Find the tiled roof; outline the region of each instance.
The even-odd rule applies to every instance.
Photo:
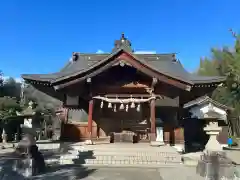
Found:
[[[124,51],[128,53],[132,56],[138,61],[143,64],[155,71],[159,73],[169,77],[192,85],[197,84],[213,83],[215,82],[217,83],[225,81],[225,77],[206,77],[194,75],[187,72],[183,67],[179,61],[175,59],[175,54],[171,53],[167,54],[135,54],[131,46],[131,42],[122,34],[120,40],[115,40],[115,46],[112,53],[102,54],[95,54],[73,53],[73,60],[69,61],[59,72],[50,74],[28,74],[22,75],[23,79],[39,81],[51,83],[55,83],[67,78],[76,76],[98,67],[102,63],[107,61],[120,52]]]
[[[173,59],[173,54],[132,54],[137,58],[155,70],[161,73],[177,79],[182,81],[189,82],[193,84],[197,84],[217,82],[221,82],[225,80],[225,77],[212,77],[200,76],[190,73],[185,70],[180,62]],[[110,56],[110,54],[85,54],[79,53],[78,59],[74,61],[69,61],[59,72],[50,74],[33,74],[21,75],[25,79],[34,80],[38,81],[53,82],[58,79],[67,76],[90,69],[93,66]]]
[[[200,105],[206,103],[211,103],[217,106],[218,107],[228,110],[232,110],[232,108],[222,104],[212,99],[208,96],[204,96],[200,97],[185,104],[184,103],[184,108],[190,108],[194,106]]]

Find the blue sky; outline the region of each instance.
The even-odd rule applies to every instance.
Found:
[[[100,50],[106,52],[110,52],[113,46],[114,40],[119,38],[122,32],[131,40],[134,50],[151,51],[155,51],[159,53],[176,52],[178,57],[188,71],[194,71],[198,66],[200,57],[209,56],[211,47],[221,47],[224,45],[232,45],[234,41],[228,29],[232,28],[239,33],[240,27],[239,12],[240,0],[154,0],[150,1],[124,0],[119,1],[111,0],[17,0],[6,0],[0,2],[0,68],[6,76],[20,77],[21,73],[48,73],[58,71],[66,62],[74,51],[81,52],[90,52],[94,53]]]

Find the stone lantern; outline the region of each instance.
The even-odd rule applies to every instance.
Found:
[[[24,119],[24,123],[22,124],[21,125],[22,130],[23,134],[27,134],[31,135],[35,137],[36,135],[36,131],[34,127],[33,126],[33,120],[36,114],[36,112],[33,106],[34,104],[31,100],[29,103],[29,106],[20,113],[19,112],[18,116],[22,116]]]
[[[209,139],[206,145],[205,146],[205,151],[216,152],[220,152],[222,151],[222,147],[219,142],[218,143],[217,137],[222,130],[222,127],[219,127],[218,124],[218,118],[219,114],[218,114],[211,109],[203,116],[205,117],[204,120],[208,122],[207,123],[206,127],[204,127],[204,131],[209,135]]]
[[[2,133],[1,137],[2,135],[2,143],[6,143],[7,141],[7,135],[4,128],[3,127]]]
[[[207,179],[223,179],[221,178],[233,179],[234,175],[234,168],[231,161],[227,157],[221,145],[217,139],[217,137],[222,130],[218,123],[221,121],[227,121],[227,113],[230,108],[217,102],[213,100],[207,96],[202,97],[197,99],[186,104],[185,103],[185,108],[187,108],[191,114],[192,118],[196,118],[199,120],[203,120],[206,122],[206,126],[203,129],[209,137],[209,139],[205,147],[204,151],[200,155],[196,169],[197,173],[201,176]]]
[[[38,149],[35,138],[36,136],[36,131],[34,127],[33,129],[33,125],[32,121],[34,117],[35,119],[36,112],[33,106],[33,102],[30,102],[28,107],[18,115],[24,117],[24,124],[21,125],[22,130],[24,134],[23,138],[21,140],[17,145],[15,153],[18,157],[14,162],[13,169],[20,174],[21,174],[25,177],[29,177],[35,175],[36,175],[45,171],[45,165],[44,158],[40,151]]]
[[[189,113],[190,111],[191,117],[192,118],[196,118],[200,121],[202,121],[206,122],[206,127],[203,128],[207,135],[209,135],[209,139],[205,147],[205,151],[211,151],[215,152],[222,151],[222,147],[220,143],[218,142],[217,137],[222,130],[222,127],[219,127],[219,122],[224,121],[227,125],[227,113],[230,108],[217,102],[213,100],[207,96],[203,96],[188,103],[184,105],[184,108],[188,110]]]

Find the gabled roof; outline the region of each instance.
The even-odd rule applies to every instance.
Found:
[[[95,54],[73,53],[73,60],[69,61],[59,72],[50,74],[26,74],[22,75],[23,79],[28,80],[44,82],[52,84],[57,84],[69,78],[73,78],[81,75],[86,74],[90,71],[96,70],[99,67],[111,60],[115,56],[121,52],[126,52],[131,56],[138,62],[142,64],[152,70],[158,73],[190,85],[202,84],[219,83],[224,82],[226,78],[224,77],[208,77],[200,76],[188,73],[183,67],[179,61],[175,59],[175,55],[173,53],[165,54],[135,54],[131,51],[129,51],[123,46],[118,46],[121,48],[115,49],[112,53],[104,54]],[[124,39],[129,43],[129,40]]]
[[[149,64],[149,66],[153,67],[157,70],[164,73],[177,78],[178,79],[184,80],[190,82],[194,84],[211,83],[216,82],[221,82],[225,81],[226,78],[222,76],[209,77],[205,76],[200,76],[193,74],[188,73],[182,66],[180,62],[178,61],[174,61],[172,57],[174,55],[172,54],[135,54],[133,55]],[[74,61],[69,61],[59,72],[50,74],[24,74],[21,76],[25,79],[40,81],[43,81],[53,83],[59,79],[74,74],[81,72],[99,63],[100,61],[105,59],[111,55],[109,54],[80,54],[79,52],[79,55],[78,60]]]
[[[216,106],[225,110],[233,110],[233,108],[229,107],[218,102],[212,99],[208,96],[205,95],[205,96],[200,97],[185,104],[184,103],[184,107],[182,107],[187,109],[195,106],[197,106],[202,105],[207,103],[211,103]]]
[[[157,72],[167,76],[189,84],[193,84],[191,80],[186,75],[184,69],[180,68],[179,69],[179,65],[173,58],[173,54],[169,55],[165,57],[165,59],[158,61],[151,61],[151,57],[145,55],[145,59],[144,60],[144,55],[139,55],[128,52],[123,49],[118,49],[118,50],[112,53],[103,59],[98,61],[94,63],[88,63],[88,66],[85,66],[85,68],[79,69],[75,71],[73,71],[74,68],[70,69],[71,73],[68,75],[63,76],[56,78],[54,82],[51,83],[56,83],[62,81],[62,80],[74,77],[86,72],[94,69],[110,60],[115,56],[116,56],[122,53],[126,53],[131,56],[138,62]],[[74,64],[75,68],[77,68],[77,64]],[[158,59],[162,56],[160,55],[159,55]],[[167,61],[166,57],[169,57]],[[81,53],[80,56],[81,58]],[[92,61],[87,61],[90,62]]]

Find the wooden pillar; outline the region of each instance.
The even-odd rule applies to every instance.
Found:
[[[156,124],[155,109],[155,99],[152,99],[150,103],[150,114],[151,126],[151,130],[150,141],[155,141],[156,139]]]
[[[92,140],[92,131],[93,119],[92,121],[93,113],[93,102],[92,98],[89,102],[88,117],[88,126],[89,140],[93,141]]]

